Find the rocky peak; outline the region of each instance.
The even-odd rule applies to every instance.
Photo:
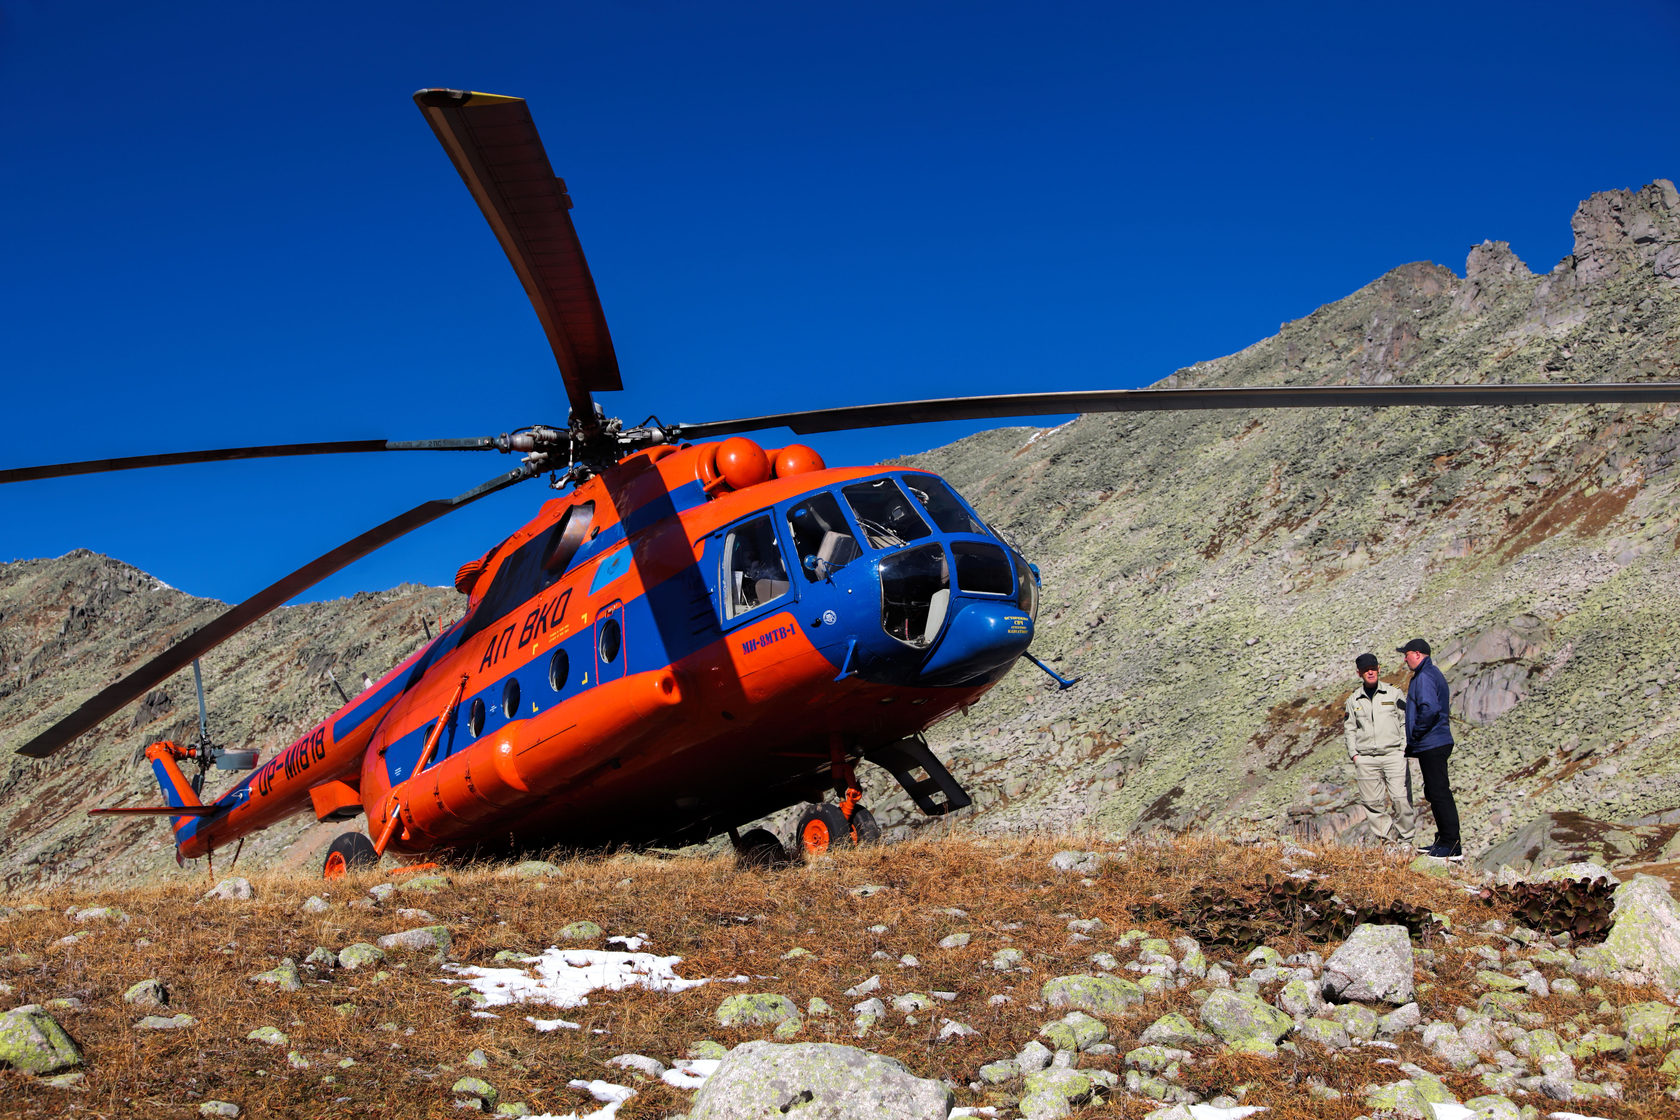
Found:
[[[1579,283],[1588,284],[1630,273],[1652,273],[1669,281],[1680,282],[1680,196],[1671,180],[1659,179],[1637,191],[1615,190],[1596,193],[1580,204],[1570,224],[1575,236],[1575,248],[1569,262]]]

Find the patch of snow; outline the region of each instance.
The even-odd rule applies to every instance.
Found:
[[[992,1106],[974,1107],[970,1105],[953,1109],[949,1114],[950,1120],[958,1120],[958,1118],[975,1117],[984,1117],[993,1118],[999,1115],[996,1107]]]
[[[490,1012],[479,1010],[471,1012],[471,1017],[479,1018],[498,1019],[500,1016]]]
[[[624,1102],[635,1095],[634,1089],[603,1081],[572,1080],[568,1083],[569,1087],[582,1089],[588,1092],[595,1100],[604,1102],[604,1107],[584,1114],[574,1112],[563,1115],[547,1114],[532,1116],[527,1120],[615,1120],[618,1111]]]
[[[1205,1104],[1192,1104],[1187,1107],[1195,1120],[1239,1120],[1256,1113],[1267,1111],[1263,1106],[1238,1106],[1226,1108]]]
[[[621,944],[626,951],[633,952],[639,951],[649,940],[649,935],[643,931],[631,937],[619,936],[610,937],[606,940],[608,945]]]
[[[672,1069],[668,1069],[660,1076],[663,1082],[676,1088],[686,1090],[694,1090],[700,1088],[715,1071],[722,1062],[717,1059],[678,1059]]]
[[[1477,1115],[1475,1111],[1459,1104],[1449,1102],[1431,1103],[1434,1120],[1471,1120]]]
[[[637,987],[666,992],[677,992],[704,985],[709,979],[686,980],[676,975],[673,968],[683,958],[640,953],[551,947],[539,956],[527,959],[528,968],[490,968],[474,966],[444,966],[457,973],[492,1005],[534,1002],[564,1008],[587,1005],[587,993],[600,989],[616,991]]]
[[[527,1016],[526,1021],[532,1024],[537,1031],[546,1033],[559,1029],[566,1029],[581,1030],[581,1024],[563,1019],[545,1020]]]

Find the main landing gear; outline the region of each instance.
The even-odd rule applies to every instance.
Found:
[[[363,833],[353,831],[340,834],[333,842],[328,851],[323,867],[322,875],[324,879],[331,880],[340,878],[350,871],[370,867],[378,862],[379,855],[372,841]]]
[[[860,793],[854,787],[847,790],[847,796],[839,805],[824,803],[809,806],[800,816],[795,834],[795,841],[801,855],[807,858],[826,853],[831,847],[871,843],[880,839],[881,829],[870,811],[857,803],[855,796]]]

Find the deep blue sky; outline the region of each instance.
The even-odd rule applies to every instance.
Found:
[[[1471,244],[1503,238],[1538,272],[1571,251],[1571,211],[1589,193],[1680,175],[1672,92],[1680,9],[1672,0],[1631,0],[1593,15],[1576,3],[1253,4],[673,3],[128,4],[29,0],[0,5],[0,71],[9,104],[0,124],[2,466],[257,442],[491,434],[536,421],[564,423],[565,405],[542,333],[503,255],[408,95],[426,85],[524,95],[569,188],[629,389],[603,398],[611,414],[701,420],[843,403],[1016,390],[1137,386],[1249,344],[1404,262],[1431,259],[1460,271]],[[236,600],[353,534],[426,498],[457,493],[505,468],[501,456],[384,455],[201,466],[6,487],[0,494],[0,560],[99,549],[195,593]],[[315,589],[314,599],[413,580],[437,584],[525,519],[548,494],[530,482],[409,537]],[[946,443],[978,425],[938,425],[812,440],[832,463],[865,462]]]

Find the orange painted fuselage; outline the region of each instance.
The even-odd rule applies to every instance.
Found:
[[[1036,589],[1024,560],[994,536],[934,475],[888,468],[829,469],[799,460],[797,472],[736,487],[718,473],[718,444],[642,450],[555,500],[457,580],[469,593],[465,613],[424,647],[215,801],[216,813],[174,820],[180,856],[193,859],[306,808],[329,820],[365,811],[368,832],[400,850],[693,843],[789,805],[822,798],[834,763],[916,735],[973,701],[1001,678],[1030,641]],[[167,794],[179,775],[154,759]],[[441,720],[430,757],[421,752]]]

